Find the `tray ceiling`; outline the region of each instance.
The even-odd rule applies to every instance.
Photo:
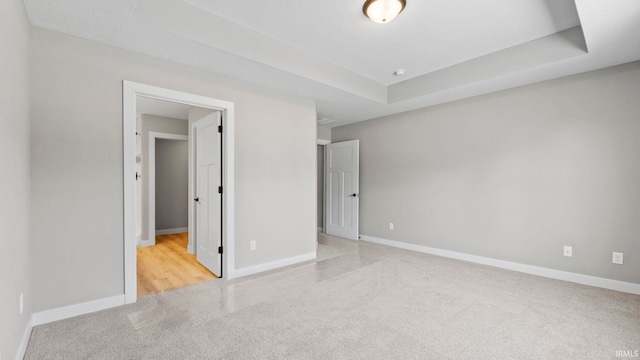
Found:
[[[259,1],[197,0],[24,0],[32,25],[73,35],[311,98],[317,101],[318,117],[336,120],[331,125],[336,126],[619,64],[640,59],[640,3],[635,0],[486,0],[481,2],[468,0],[428,1],[408,0],[406,10],[389,24],[374,24],[362,14],[362,1],[327,0],[318,2],[286,0]],[[392,75],[396,69],[405,69],[405,75],[400,77]]]

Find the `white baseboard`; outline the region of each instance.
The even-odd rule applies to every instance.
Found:
[[[297,256],[288,258],[272,262],[257,265],[243,268],[235,270],[232,275],[229,279],[242,277],[250,275],[291,265],[299,263],[316,259],[316,253],[315,252]]]
[[[32,316],[32,322],[33,326],[45,324],[52,322],[103,310],[119,306],[125,304],[125,295],[118,295],[112,297],[101,299],[54,309],[35,313]]]
[[[180,227],[182,228],[164,229],[160,230],[156,230],[155,233],[157,235],[163,235],[174,234],[179,233],[188,232],[188,227]]]
[[[143,247],[154,246],[155,244],[155,239],[144,239],[140,240],[137,246],[139,247]]]
[[[30,315],[28,321],[27,325],[23,334],[15,359],[18,360],[23,360],[23,359],[25,355],[28,343],[29,342],[33,326],[33,315]]]
[[[473,255],[457,252],[413,244],[378,238],[361,234],[361,240],[393,247],[450,258],[481,264],[505,269],[539,276],[581,284],[613,290],[640,295],[640,284],[636,284],[581,274],[518,263]]]
[[[155,235],[164,235],[188,232],[188,227],[184,227],[182,228],[164,229],[155,231]],[[144,240],[140,239],[137,244],[138,247],[142,247],[153,246],[157,243],[155,243],[155,238],[151,239]]]

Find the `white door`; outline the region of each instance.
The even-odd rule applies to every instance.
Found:
[[[326,148],[325,167],[325,230],[327,234],[355,240],[359,239],[359,140],[352,140],[343,142],[328,144]]]
[[[201,119],[194,123],[195,155],[195,176],[196,182],[194,196],[195,205],[196,250],[197,260],[219,278],[221,275],[221,255],[218,250],[221,246],[221,214],[222,194],[218,192],[221,185],[221,134],[218,130],[221,120],[219,112],[215,112]]]

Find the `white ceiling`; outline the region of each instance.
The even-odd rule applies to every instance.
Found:
[[[362,12],[363,1],[328,0],[310,1],[272,0],[268,1],[184,0],[214,14],[276,39],[385,85],[405,80],[392,74],[397,69],[405,69],[410,77],[420,75],[564,30],[580,24],[573,0],[518,0],[516,7],[513,0],[487,0],[479,1],[459,0],[437,1],[409,0],[405,10],[398,19],[387,24],[376,24],[367,19]]]
[[[187,120],[189,111],[191,106],[179,103],[172,102],[151,98],[141,96],[137,96],[136,101],[136,109],[137,115],[146,114],[171,118],[183,120]]]
[[[318,117],[336,120],[332,127],[359,121],[628,62],[640,59],[640,0],[483,0],[407,0],[406,9],[390,24],[374,24],[362,14],[362,0],[297,1],[293,0],[184,0],[24,0],[32,24],[130,50],[180,63],[317,100]],[[398,78],[391,74],[397,69],[406,69],[406,75]]]

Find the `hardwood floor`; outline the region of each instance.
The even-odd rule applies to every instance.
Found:
[[[140,297],[195,284],[217,278],[216,276],[195,260],[196,256],[187,252],[188,233],[173,234],[156,236],[156,246],[137,248],[137,296]]]

